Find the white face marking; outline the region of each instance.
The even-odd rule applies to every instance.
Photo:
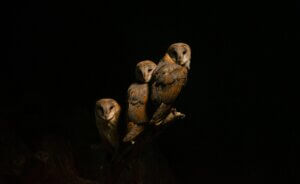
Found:
[[[154,62],[147,60],[146,61],[142,61],[137,64],[136,69],[136,76],[137,80],[141,81],[139,82],[144,82],[146,83],[150,81],[152,77],[152,74],[155,68],[156,68],[156,64]]]
[[[170,46],[168,50],[168,53],[173,60],[178,64],[182,66],[184,66],[190,69],[190,65],[191,53],[190,47],[186,44],[182,43],[175,43]]]
[[[146,67],[145,66],[143,73],[145,82],[149,82],[151,80],[153,71],[154,71],[155,67],[150,65]]]
[[[103,99],[98,101],[97,100],[96,107],[96,115],[100,118],[104,120],[109,121],[113,119],[116,115],[117,114],[119,109],[118,108],[116,104],[117,103],[110,99]]]

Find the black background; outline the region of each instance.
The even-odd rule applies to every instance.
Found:
[[[298,15],[294,14],[297,6],[289,8],[287,4],[275,4],[275,2],[228,2],[218,1],[202,2],[192,4],[185,1],[174,1],[165,5],[150,2],[126,4],[128,3],[86,2],[23,1],[10,4],[5,19],[5,49],[6,57],[1,68],[1,124],[6,123],[15,128],[22,139],[29,144],[44,134],[57,134],[82,144],[91,144],[97,142],[99,138],[93,118],[93,113],[95,100],[105,97],[113,97],[123,105],[127,88],[134,79],[134,66],[138,61],[148,59],[158,62],[170,44],[176,42],[186,42],[192,47],[192,61],[188,84],[177,104],[178,109],[187,114],[187,118],[170,127],[158,141],[162,152],[167,159],[179,182],[194,183],[193,181],[208,183],[220,182],[247,183],[266,182],[267,175],[274,179],[284,176],[296,175],[296,138],[295,131],[289,119],[291,108],[290,82],[294,60],[290,55],[298,48],[291,43],[300,38],[296,28]]]

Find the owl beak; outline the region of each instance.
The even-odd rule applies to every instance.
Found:
[[[144,82],[148,82],[148,78],[147,78],[146,74],[143,74],[143,76]]]
[[[183,65],[184,64],[183,60],[181,56],[178,56],[177,60],[178,64]]]
[[[109,120],[109,116],[106,114],[105,113],[104,118],[105,120]]]
[[[113,116],[110,115],[110,113],[105,113],[104,115],[104,119],[108,121],[112,119]]]
[[[109,121],[110,120],[106,115],[104,119],[104,120]]]

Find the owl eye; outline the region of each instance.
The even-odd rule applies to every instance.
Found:
[[[103,112],[103,111],[102,107],[97,107],[97,110],[101,112]]]
[[[148,72],[150,72],[154,69],[149,68],[151,69],[148,69]]]
[[[185,49],[183,52],[183,55],[185,55],[187,51]]]
[[[111,110],[115,107],[111,106],[110,109]]]
[[[174,51],[172,51],[172,55],[175,56],[177,55],[177,53],[174,49]]]

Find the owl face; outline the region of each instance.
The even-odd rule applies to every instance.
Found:
[[[152,77],[152,74],[156,67],[156,64],[153,62],[149,60],[147,60],[139,62],[136,66],[136,76],[137,80],[141,82],[146,83],[150,81]]]
[[[119,118],[116,116],[119,116],[120,108],[119,104],[114,100],[112,99],[107,98],[105,99],[101,99],[96,102],[96,111],[95,109],[96,116],[104,120],[109,121],[114,120],[112,119]]]
[[[187,67],[189,69],[190,69],[191,51],[190,46],[184,43],[174,43],[169,47],[167,53],[168,51],[169,56],[174,60],[176,64]]]

